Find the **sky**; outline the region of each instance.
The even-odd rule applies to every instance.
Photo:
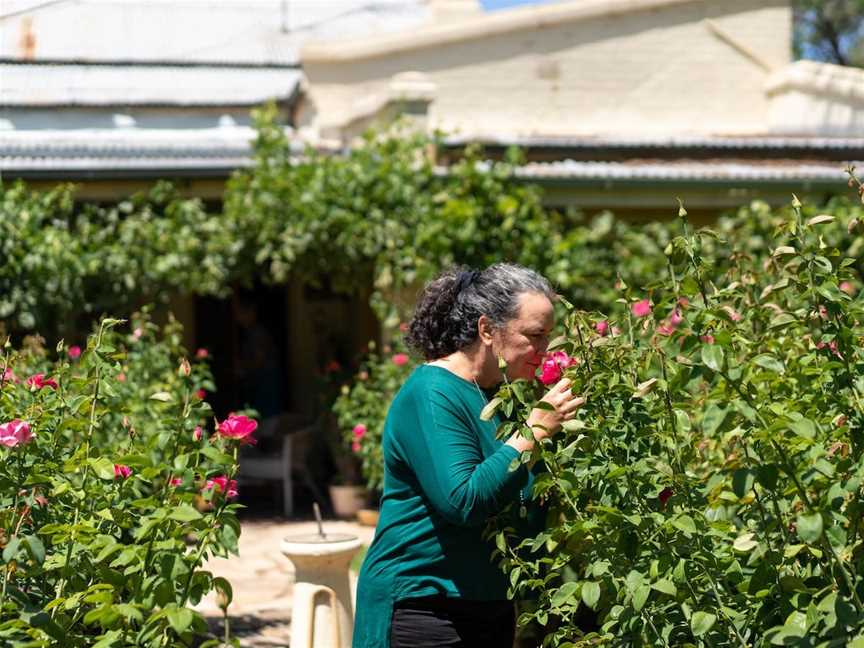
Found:
[[[479,0],[484,9],[491,11],[493,10],[506,8],[523,5],[545,4],[557,0]]]

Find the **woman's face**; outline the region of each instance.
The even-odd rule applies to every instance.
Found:
[[[532,379],[541,363],[549,343],[549,337],[554,325],[554,307],[545,295],[537,293],[523,293],[519,298],[519,308],[517,316],[506,323],[504,327],[494,332],[492,348],[497,357],[503,358],[507,364],[507,377],[512,380],[519,378]]]

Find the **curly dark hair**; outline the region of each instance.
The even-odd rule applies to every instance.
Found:
[[[552,300],[557,296],[548,281],[537,272],[515,264],[497,263],[481,271],[460,267],[446,270],[426,285],[418,301],[406,335],[406,343],[428,360],[435,360],[470,346],[478,337],[477,321],[484,314],[497,326],[501,327],[518,314],[519,296],[524,293],[540,293]]]

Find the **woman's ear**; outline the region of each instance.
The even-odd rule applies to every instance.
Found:
[[[492,322],[487,316],[481,315],[478,321],[478,334],[481,344],[492,346],[492,341],[494,329]]]

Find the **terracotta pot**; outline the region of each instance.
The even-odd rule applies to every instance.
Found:
[[[364,486],[344,486],[330,485],[329,492],[335,515],[340,518],[349,519],[354,518],[359,510],[365,506],[367,499],[367,492]]]
[[[376,509],[367,509],[363,508],[363,509],[358,510],[356,515],[358,523],[364,526],[376,527],[378,521],[380,512]]]

